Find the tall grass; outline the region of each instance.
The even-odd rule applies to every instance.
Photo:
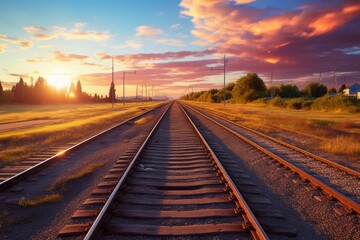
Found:
[[[58,178],[49,188],[49,189],[47,190],[52,191],[59,187],[60,186],[64,187],[64,185],[70,182],[80,178],[84,176],[88,175],[104,165],[104,163],[93,163],[88,165],[84,168],[75,173],[71,174],[71,175]]]
[[[124,108],[116,106],[113,110],[109,104],[88,104],[66,105],[16,105],[12,106],[4,105],[0,105],[0,166],[22,160],[37,152],[55,145],[79,140],[84,138],[91,134],[105,129],[113,125],[155,106],[161,103],[152,103],[144,105],[127,104]],[[1,130],[1,124],[12,122],[29,121],[36,119],[45,119],[54,120],[38,125],[30,126],[15,130],[9,131]]]
[[[61,196],[57,193],[52,193],[54,194],[48,194],[34,198],[29,198],[21,197],[18,201],[19,206],[26,207],[32,206],[36,206],[41,204],[48,203],[58,202],[62,200]]]
[[[287,107],[268,107],[268,105],[248,104],[229,104],[225,109],[218,104],[210,103],[192,103],[206,108],[221,111],[221,116],[226,116],[231,119],[241,119],[241,124],[266,132],[277,132],[281,129],[294,132],[314,138],[318,141],[318,145],[313,147],[331,153],[350,156],[358,158],[360,143],[360,115],[357,113],[351,113],[346,111],[338,112],[314,111],[292,109]],[[283,106],[284,100],[280,98],[274,98],[268,102],[274,106]],[[313,105],[312,100],[305,100],[302,105],[308,101]]]
[[[337,154],[351,153],[351,154],[359,156],[360,152],[360,143],[358,138],[351,137],[338,136],[335,140],[324,142],[321,144],[320,149],[324,150],[327,152]]]

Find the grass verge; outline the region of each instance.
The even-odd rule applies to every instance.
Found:
[[[0,105],[0,166],[11,164],[17,161],[23,160],[39,151],[49,148],[56,145],[80,140],[85,138],[91,134],[101,131],[129,118],[156,106],[162,103],[150,103],[143,105],[131,104],[121,107],[117,106],[113,109],[107,104],[46,105]],[[14,130],[6,130],[7,123],[26,123],[25,125]],[[45,123],[32,125],[32,120],[37,120],[42,119],[52,120]]]
[[[57,179],[49,188],[49,189],[47,190],[52,191],[61,186],[62,188],[68,183],[75,180],[87,175],[88,175],[104,165],[104,163],[93,163],[86,166],[86,167],[75,173],[71,175],[62,177]]]
[[[48,203],[58,202],[62,200],[62,199],[59,193],[54,193],[52,194],[48,194],[34,198],[28,198],[22,197],[18,200],[18,204],[23,207],[36,206],[41,204]]]
[[[263,131],[267,133],[284,130],[301,134],[318,140],[318,144],[317,148],[332,154],[348,156],[359,159],[360,139],[360,114],[356,113],[342,112],[330,112],[318,111],[298,110],[285,108],[271,107],[267,105],[251,104],[228,104],[226,109],[219,104],[209,103],[196,103],[192,102],[192,104],[212,110],[219,111],[222,116],[231,119],[237,119],[240,124]]]

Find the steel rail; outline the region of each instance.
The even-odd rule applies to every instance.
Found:
[[[210,154],[221,174],[227,183],[237,200],[245,214],[241,215],[244,219],[251,223],[250,231],[255,239],[269,239],[269,238],[259,222],[246,202],[244,198],[229,175],[224,167],[205,139],[183,107],[182,107],[180,103],[181,108],[194,129],[200,138],[202,142],[206,147],[207,150]]]
[[[256,143],[227,127],[222,124],[217,122],[204,114],[189,106],[188,107],[202,116],[236,136],[269,156],[276,160],[299,175],[302,178],[310,182],[315,186],[323,190],[328,196],[336,199],[345,206],[348,210],[356,212],[358,214],[360,214],[360,205],[354,201],[348,198],[331,187],[327,185],[311,175],[290,163],[286,161],[286,160],[267,150]]]
[[[107,129],[100,132],[64,150],[60,152],[29,168],[25,170],[20,172],[13,176],[5,180],[0,183],[0,192],[12,186],[42,169],[50,164],[56,159],[64,155],[65,154],[69,153],[91,141],[101,136],[122,125],[126,123],[144,115],[154,110],[159,108],[165,104],[167,104],[168,103],[164,103],[159,106],[156,107],[137,115],[126,120]]]
[[[314,154],[310,152],[277,139],[262,133],[255,130],[239,124],[220,116],[218,116],[204,109],[203,110],[203,111],[211,115],[221,119],[229,123],[237,126],[241,128],[268,139],[274,142],[294,150],[300,152],[305,155],[325,163],[331,166],[339,169],[347,173],[355,176],[359,178],[360,178],[360,172],[337,163],[331,161],[320,156]],[[193,109],[195,107],[191,106],[192,110]]]
[[[137,152],[128,166],[109,197],[104,205],[84,238],[84,240],[96,239],[96,235],[99,230],[99,229],[105,218],[109,209],[116,199],[116,196],[130,174],[133,169],[133,167],[136,162],[158,126],[169,109],[173,103],[171,103],[166,109],[157,122]]]

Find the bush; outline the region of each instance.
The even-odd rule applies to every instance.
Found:
[[[280,98],[282,97],[277,96],[276,97],[272,99],[269,101],[270,105],[278,107],[286,107],[286,106],[285,102]]]
[[[360,112],[360,108],[356,106],[355,100],[353,100],[343,95],[332,96],[326,95],[325,96],[314,100],[314,104],[311,107],[312,110],[327,111],[353,112],[352,113]]]
[[[296,98],[289,100],[287,103],[287,107],[291,109],[300,109],[302,108],[302,104],[304,101],[304,99],[300,98]]]
[[[312,105],[313,105],[314,101],[312,100],[305,100],[305,98],[301,105],[302,110],[303,109],[310,110]]]
[[[235,85],[232,92],[232,101],[239,103],[244,103],[251,102],[257,99],[265,96],[266,92],[266,87],[262,79],[255,73],[247,73],[247,75],[242,77],[236,81]]]

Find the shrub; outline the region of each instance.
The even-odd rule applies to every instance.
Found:
[[[350,112],[354,113],[356,112],[360,112],[360,111],[359,107],[357,107],[354,101],[347,97],[343,95],[332,96],[326,95],[323,97],[319,98],[315,100],[313,105],[311,107],[312,110],[329,111],[333,111]]]
[[[302,108],[302,104],[304,101],[304,99],[300,98],[296,98],[289,100],[287,103],[287,107],[291,109],[300,109]]]
[[[286,107],[286,105],[282,99],[280,98],[282,97],[277,96],[276,97],[272,99],[269,101],[270,105],[278,107]]]
[[[310,109],[314,102],[313,100],[304,100],[301,105],[302,110],[303,109],[310,110]]]

